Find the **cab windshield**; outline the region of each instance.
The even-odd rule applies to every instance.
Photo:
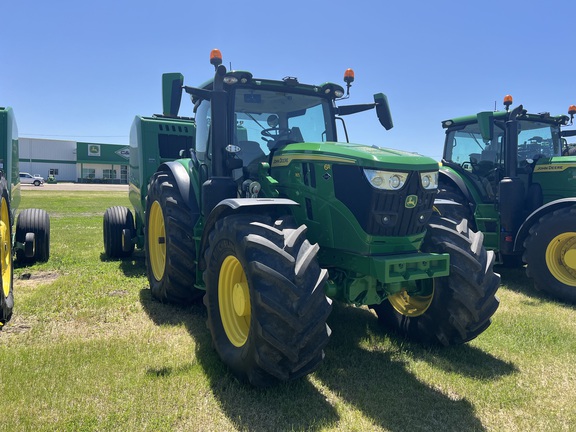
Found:
[[[335,141],[336,139],[331,112],[331,101],[317,96],[258,89],[237,89],[234,96],[234,113],[235,129],[234,143],[242,148],[257,143],[261,150],[266,154],[279,145],[290,143]]]
[[[461,165],[469,163],[473,164],[481,162],[486,162],[499,165],[503,165],[504,158],[503,147],[505,133],[503,122],[494,122],[494,132],[490,140],[484,142],[477,123],[473,123],[461,128],[457,128],[447,131],[444,160]],[[559,126],[547,123],[522,120],[519,124],[518,149],[517,161],[519,165],[530,159],[534,160],[543,157],[561,156],[561,143]]]

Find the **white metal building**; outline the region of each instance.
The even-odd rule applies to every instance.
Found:
[[[125,145],[90,143],[71,141],[29,138],[19,137],[19,157],[20,171],[32,174],[38,174],[46,179],[50,174],[54,175],[57,181],[127,183],[127,177],[129,157],[129,147]]]

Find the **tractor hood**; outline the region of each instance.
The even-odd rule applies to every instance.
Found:
[[[328,163],[336,163],[356,165],[376,169],[422,171],[439,170],[438,162],[431,158],[414,153],[393,149],[350,143],[328,142],[320,143],[304,143],[290,144],[277,151],[272,159],[272,167],[288,166],[292,161],[324,161]]]

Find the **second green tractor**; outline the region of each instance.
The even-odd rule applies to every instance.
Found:
[[[501,263],[510,266],[520,266],[526,263],[527,275],[533,280],[535,287],[562,301],[576,303],[576,159],[573,148],[567,144],[567,137],[576,135],[576,131],[564,128],[572,123],[576,107],[570,106],[568,115],[553,116],[548,113],[530,113],[521,105],[511,110],[512,98],[508,96],[504,99],[506,110],[481,112],[475,115],[450,119],[441,123],[447,131],[439,183],[439,198],[445,199],[444,204],[437,206],[442,215],[457,220],[466,219],[471,227],[484,233],[485,247],[497,252]]]

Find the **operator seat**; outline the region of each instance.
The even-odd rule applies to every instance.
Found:
[[[477,171],[480,176],[486,176],[495,168],[497,159],[497,152],[493,150],[483,150],[477,165]]]
[[[255,160],[264,156],[265,154],[261,147],[259,143],[255,141],[239,141],[237,146],[241,149],[238,153],[238,157],[243,160],[243,165],[246,166]]]
[[[257,178],[258,169],[259,163],[267,160],[267,157],[265,153],[258,142],[254,141],[238,141],[238,146],[242,149],[238,152],[238,156],[243,162],[243,168],[234,171],[234,178],[238,181],[249,178],[253,179]]]

